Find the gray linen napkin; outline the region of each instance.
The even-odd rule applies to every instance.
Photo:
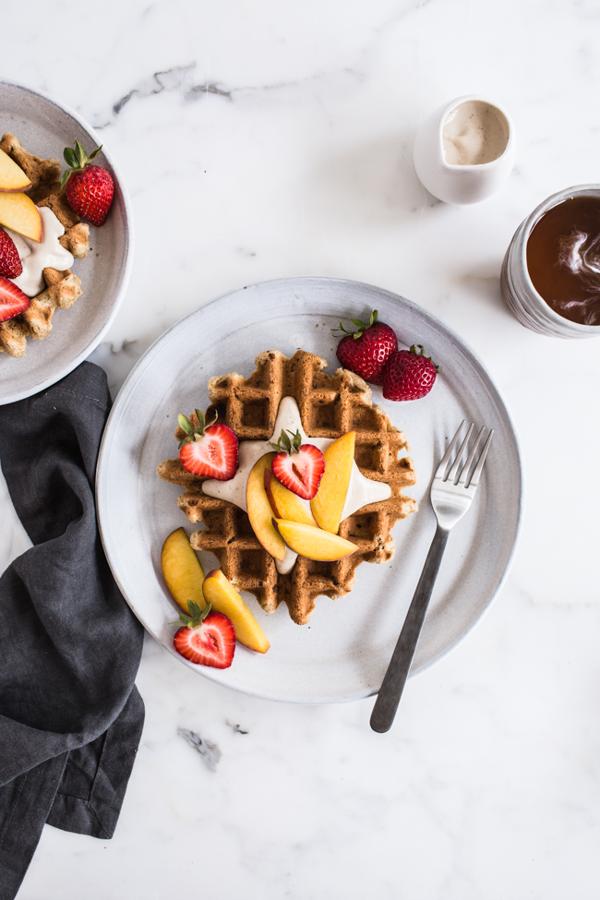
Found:
[[[0,407],[0,462],[14,506],[34,546],[13,562],[0,578],[0,900],[12,900],[18,890],[46,822],[62,829],[109,839],[114,831],[143,726],[144,705],[134,683],[142,648],[143,630],[127,607],[112,578],[102,550],[96,522],[94,479],[99,443],[111,403],[104,370],[86,362],[62,381],[35,397]],[[0,540],[8,540],[7,527],[0,510]]]

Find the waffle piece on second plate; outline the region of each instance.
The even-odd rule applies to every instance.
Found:
[[[264,610],[272,613],[282,601],[287,604],[292,619],[300,625],[307,622],[319,595],[338,597],[351,591],[357,566],[364,561],[381,563],[390,559],[395,551],[391,530],[395,523],[416,510],[416,501],[402,492],[416,481],[412,460],[406,455],[407,439],[372,401],[370,388],[362,379],[343,368],[330,375],[325,370],[327,361],[299,349],[291,359],[276,351],[266,351],[257,358],[255,371],[249,378],[233,373],[212,378],[209,383],[209,398],[220,419],[231,427],[240,439],[263,440],[271,437],[281,398],[293,396],[298,404],[304,429],[309,436],[334,439],[351,430],[356,432],[355,459],[363,474],[372,479],[388,483],[393,491],[389,499],[367,505],[343,521],[339,533],[359,546],[353,555],[335,562],[318,562],[299,557],[289,574],[278,573],[273,559],[262,547],[254,535],[246,513],[226,501],[210,498],[202,493],[202,480],[185,472],[178,459],[159,464],[158,475],[185,488],[177,503],[193,524],[200,524],[204,527],[192,534],[191,542],[195,549],[215,552],[226,576],[239,588],[254,593]]]
[[[61,271],[47,267],[43,272],[44,290],[31,299],[31,304],[25,313],[0,324],[0,352],[4,351],[15,357],[24,356],[28,339],[42,340],[51,333],[54,313],[58,309],[68,309],[82,294],[80,278],[69,270]],[[60,243],[77,259],[84,258],[89,250],[89,226],[78,219],[68,206],[60,190],[60,163],[55,160],[39,158],[25,150],[14,135],[7,133],[2,138],[0,146],[25,172],[33,185],[27,192],[39,207],[49,206],[65,229],[65,233],[60,239]]]

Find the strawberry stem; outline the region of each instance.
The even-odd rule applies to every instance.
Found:
[[[426,355],[423,345],[417,344],[413,344],[410,348],[410,352],[416,355],[424,358],[433,361],[430,356]],[[439,373],[440,368],[435,362],[433,364]]]
[[[90,162],[99,154],[102,149],[102,145],[98,146],[88,155],[79,141],[76,139],[74,147],[66,147],[63,152],[63,156],[68,167],[62,175],[60,184],[63,190],[71,175],[77,172],[83,171]]]
[[[196,408],[194,411],[193,418],[189,418],[181,413],[178,414],[177,419],[179,427],[186,435],[179,443],[179,449],[185,444],[200,439],[204,434],[207,428],[215,424],[218,419],[218,411],[214,410],[213,414],[210,419],[207,419],[205,413]]]
[[[343,322],[341,320],[338,328],[332,330],[332,333],[338,337],[340,333],[344,335],[352,336],[354,340],[358,340],[364,333],[367,329],[374,325],[378,318],[378,310],[374,309],[370,313],[368,321],[364,321],[359,319],[352,319],[351,322],[354,327],[353,329],[346,328]]]
[[[280,436],[277,442],[271,442],[271,445],[280,452],[284,452],[290,455],[299,451],[302,441],[302,437],[298,429],[295,433],[290,430],[282,429]]]
[[[196,627],[202,623],[207,617],[211,611],[212,607],[210,603],[205,606],[207,607],[202,608],[194,601],[188,599],[188,609],[189,615],[181,613],[177,624],[180,623],[189,627]]]

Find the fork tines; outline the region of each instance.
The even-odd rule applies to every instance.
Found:
[[[469,445],[476,426],[469,422],[465,435],[460,440],[467,420],[463,420],[449,444],[443,457],[439,464],[435,473],[435,479],[467,487],[474,487],[478,485],[494,431],[483,426],[479,430],[469,452]]]

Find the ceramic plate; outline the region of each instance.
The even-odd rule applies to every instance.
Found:
[[[96,160],[112,172],[116,183],[115,199],[108,219],[102,227],[91,226],[91,251],[85,260],[76,260],[73,270],[81,278],[83,295],[71,309],[56,311],[53,331],[47,339],[40,341],[28,341],[26,356],[12,359],[5,353],[0,353],[0,405],[29,396],[53,384],[71,371],[93,351],[112,322],[124,293],[129,275],[132,244],[130,211],[122,179],[109,155],[104,150]],[[26,149],[42,157],[62,160],[63,148],[79,139],[87,150],[103,142],[77,115],[37,92],[15,84],[0,81],[0,133],[13,132]]]
[[[156,478],[155,469],[160,460],[177,455],[174,434],[177,412],[207,405],[207,379],[232,370],[250,375],[256,355],[266,349],[279,349],[290,356],[298,347],[319,354],[336,367],[336,341],[331,332],[342,317],[362,317],[369,308],[378,308],[381,319],[394,327],[402,344],[423,343],[442,367],[432,394],[417,403],[394,403],[383,400],[377,387],[373,395],[409,439],[419,482],[412,492],[421,505],[417,514],[395,526],[396,554],[390,564],[360,564],[352,593],[337,600],[320,597],[307,627],[293,624],[283,603],[271,617],[264,614],[251,594],[247,597],[271,640],[271,650],[263,657],[240,646],[228,671],[194,666],[175,654],[190,670],[234,688],[267,698],[304,702],[332,702],[364,697],[377,691],[396,640],[434,532],[435,520],[426,497],[434,462],[441,457],[445,443],[463,418],[495,428],[496,433],[474,507],[452,533],[412,670],[422,669],[451,648],[476,622],[503,582],[517,537],[521,503],[521,470],[516,438],[503,401],[482,366],[460,340],[434,318],[405,299],[375,287],[336,279],[300,278],[263,283],[227,294],[178,323],[155,343],[134,368],[116,400],[102,442],[97,480],[98,509],[103,543],[114,575],[130,606],[149,632],[170,652],[175,610],[161,579],[159,558],[162,542],[171,530],[188,522],[176,506],[179,489]],[[216,559],[205,553],[202,563],[212,569]]]

